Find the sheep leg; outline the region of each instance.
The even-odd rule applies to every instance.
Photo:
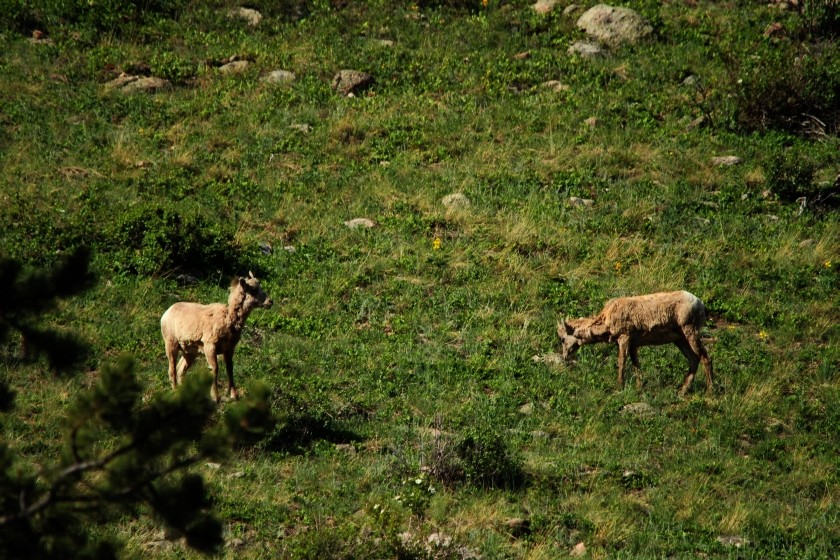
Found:
[[[682,398],[687,393],[692,383],[699,365],[700,359],[690,343],[688,337],[675,343],[689,362],[689,370],[680,389],[679,394]]]
[[[703,363],[707,385],[706,390],[706,394],[711,394],[713,389],[713,369],[711,361],[705,348],[700,338],[697,328],[686,328],[684,330],[687,341],[693,352],[699,359]]]
[[[230,398],[235,400],[239,398],[239,396],[234,384],[233,367],[233,351],[226,351],[223,355],[225,365],[228,378],[228,386]]]
[[[641,391],[642,385],[642,373],[638,356],[638,349],[639,347],[635,345],[630,345],[629,352],[632,364],[635,366],[636,370],[635,374],[636,382],[636,387],[638,391]]]
[[[204,351],[209,367],[212,371],[213,377],[211,388],[211,396],[218,404],[220,401],[220,397],[218,391],[218,366],[216,350],[214,346],[210,345],[204,345]]]
[[[619,390],[622,390],[624,386],[624,372],[627,355],[630,347],[630,341],[628,336],[623,335],[618,338],[618,380]]]
[[[167,340],[165,344],[165,348],[168,361],[168,374],[173,389],[177,389],[176,363],[178,359],[179,349],[177,342]]]
[[[193,364],[196,358],[196,354],[191,354],[188,352],[184,352],[182,358],[178,361],[177,370],[177,382],[178,384],[182,383],[186,372]]]

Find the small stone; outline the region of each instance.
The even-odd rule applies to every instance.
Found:
[[[105,88],[109,90],[122,88],[128,84],[139,79],[139,76],[122,73],[115,79],[109,81],[104,84]]]
[[[763,35],[766,38],[780,38],[785,35],[785,31],[784,27],[781,23],[777,22],[773,22],[764,30]]]
[[[221,463],[209,462],[204,465],[208,467],[209,468],[214,469],[218,469],[221,467]]]
[[[694,75],[689,75],[682,81],[682,85],[690,87],[692,87],[698,84],[698,78]]]
[[[442,202],[443,205],[450,208],[459,208],[466,207],[470,206],[471,202],[464,194],[460,193],[453,193],[443,197]]]
[[[648,417],[655,414],[655,409],[647,403],[643,402],[625,404],[621,409],[621,414],[630,414],[639,417]]]
[[[232,18],[237,18],[245,21],[249,26],[256,27],[261,21],[263,16],[259,11],[250,8],[240,7],[241,8],[230,10],[227,15]]]
[[[376,41],[376,44],[382,47],[389,48],[393,47],[395,46],[395,42],[391,40],[387,39],[380,39]]]
[[[283,247],[283,250],[290,253],[294,253],[296,250],[295,246],[287,245]]]
[[[542,86],[548,89],[550,89],[557,93],[568,91],[570,90],[570,86],[567,85],[558,80],[550,80],[542,83]]]
[[[516,538],[527,535],[530,531],[530,521],[522,518],[510,518],[505,521],[505,526],[511,533]]]
[[[243,72],[247,69],[250,64],[250,62],[246,60],[235,60],[223,65],[224,66],[219,67],[219,72],[227,74],[235,74]]]
[[[593,199],[586,199],[578,197],[569,197],[569,202],[570,206],[577,207],[591,207],[595,204]]]
[[[570,54],[576,54],[584,58],[593,59],[606,57],[607,53],[599,44],[586,41],[576,41],[568,48],[567,52]]]
[[[331,86],[337,92],[348,97],[369,86],[373,81],[372,76],[367,73],[355,70],[347,70],[345,69],[338,72],[334,77]]]
[[[599,123],[599,119],[597,117],[593,116],[588,118],[583,122],[591,128],[595,128]]]
[[[535,4],[531,5],[533,10],[540,14],[547,14],[551,12],[558,4],[558,0],[538,0]]]
[[[289,125],[289,128],[296,130],[304,134],[310,133],[312,129],[311,125],[304,123],[298,123],[296,124]]]
[[[561,354],[555,353],[548,353],[541,355],[534,355],[531,360],[537,363],[541,362],[552,365],[562,365],[565,361]]]
[[[376,223],[371,220],[366,218],[356,218],[344,222],[345,226],[351,229],[355,229],[364,228],[369,229],[375,227]]]
[[[125,93],[140,92],[146,92],[151,93],[159,91],[159,90],[171,87],[171,83],[167,80],[155,77],[144,77],[131,81],[122,87],[121,91]]]
[[[716,541],[724,546],[731,547],[740,548],[744,546],[750,542],[746,539],[739,536],[719,536]]]
[[[579,542],[573,547],[569,553],[570,557],[581,557],[586,554],[586,547],[583,542]]]
[[[526,403],[519,408],[519,413],[525,415],[530,415],[533,411],[533,404],[531,403]]]
[[[242,548],[245,544],[245,543],[244,539],[239,538],[235,538],[230,540],[227,544],[228,547],[233,548]]]
[[[259,245],[260,250],[263,254],[267,255],[271,254],[273,250],[272,246],[268,243],[262,241]]]
[[[273,70],[263,77],[264,82],[283,85],[293,83],[296,79],[296,75],[292,72],[284,70]]]
[[[736,165],[741,164],[743,160],[737,156],[729,155],[727,156],[723,156],[713,157],[711,161],[712,165],[723,166],[732,166]]]

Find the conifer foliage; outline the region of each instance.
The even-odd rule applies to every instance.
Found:
[[[0,443],[0,558],[32,558],[105,559],[118,557],[120,545],[92,536],[91,528],[120,516],[149,512],[172,534],[181,535],[189,547],[202,552],[213,552],[222,545],[222,524],[211,515],[211,499],[201,477],[189,471],[191,466],[210,459],[218,460],[236,443],[260,434],[272,423],[265,387],[256,387],[248,398],[227,408],[221,422],[215,405],[208,397],[209,375],[191,375],[177,392],[164,392],[143,403],[143,388],[134,375],[133,358],[124,355],[115,364],[102,366],[97,385],[80,396],[67,415],[64,449],[59,458],[42,457],[36,469],[20,459],[7,443]],[[0,263],[0,343],[7,347],[13,331],[20,332],[31,355],[43,355],[55,372],[71,372],[86,345],[75,337],[39,326],[38,316],[53,306],[58,298],[78,294],[91,284],[87,252],[78,250],[51,271],[27,270],[17,262],[6,260]],[[14,391],[0,378],[3,414],[14,414]],[[14,362],[6,351],[2,358],[13,366]]]

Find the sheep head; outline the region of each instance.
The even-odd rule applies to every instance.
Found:
[[[560,349],[563,359],[568,361],[572,359],[583,342],[581,339],[576,336],[576,331],[575,327],[564,320],[557,323],[557,332],[560,339]]]
[[[249,275],[247,278],[243,277],[238,278],[238,284],[245,296],[244,307],[249,308],[261,307],[264,308],[270,308],[273,303],[269,296],[265,292],[262,288],[257,278],[249,270]]]

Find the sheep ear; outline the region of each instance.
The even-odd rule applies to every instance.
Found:
[[[250,270],[249,271],[249,278],[254,279],[256,278]]]
[[[575,329],[566,323],[565,318],[558,323],[558,334],[563,335],[563,334],[570,335],[574,335]]]

